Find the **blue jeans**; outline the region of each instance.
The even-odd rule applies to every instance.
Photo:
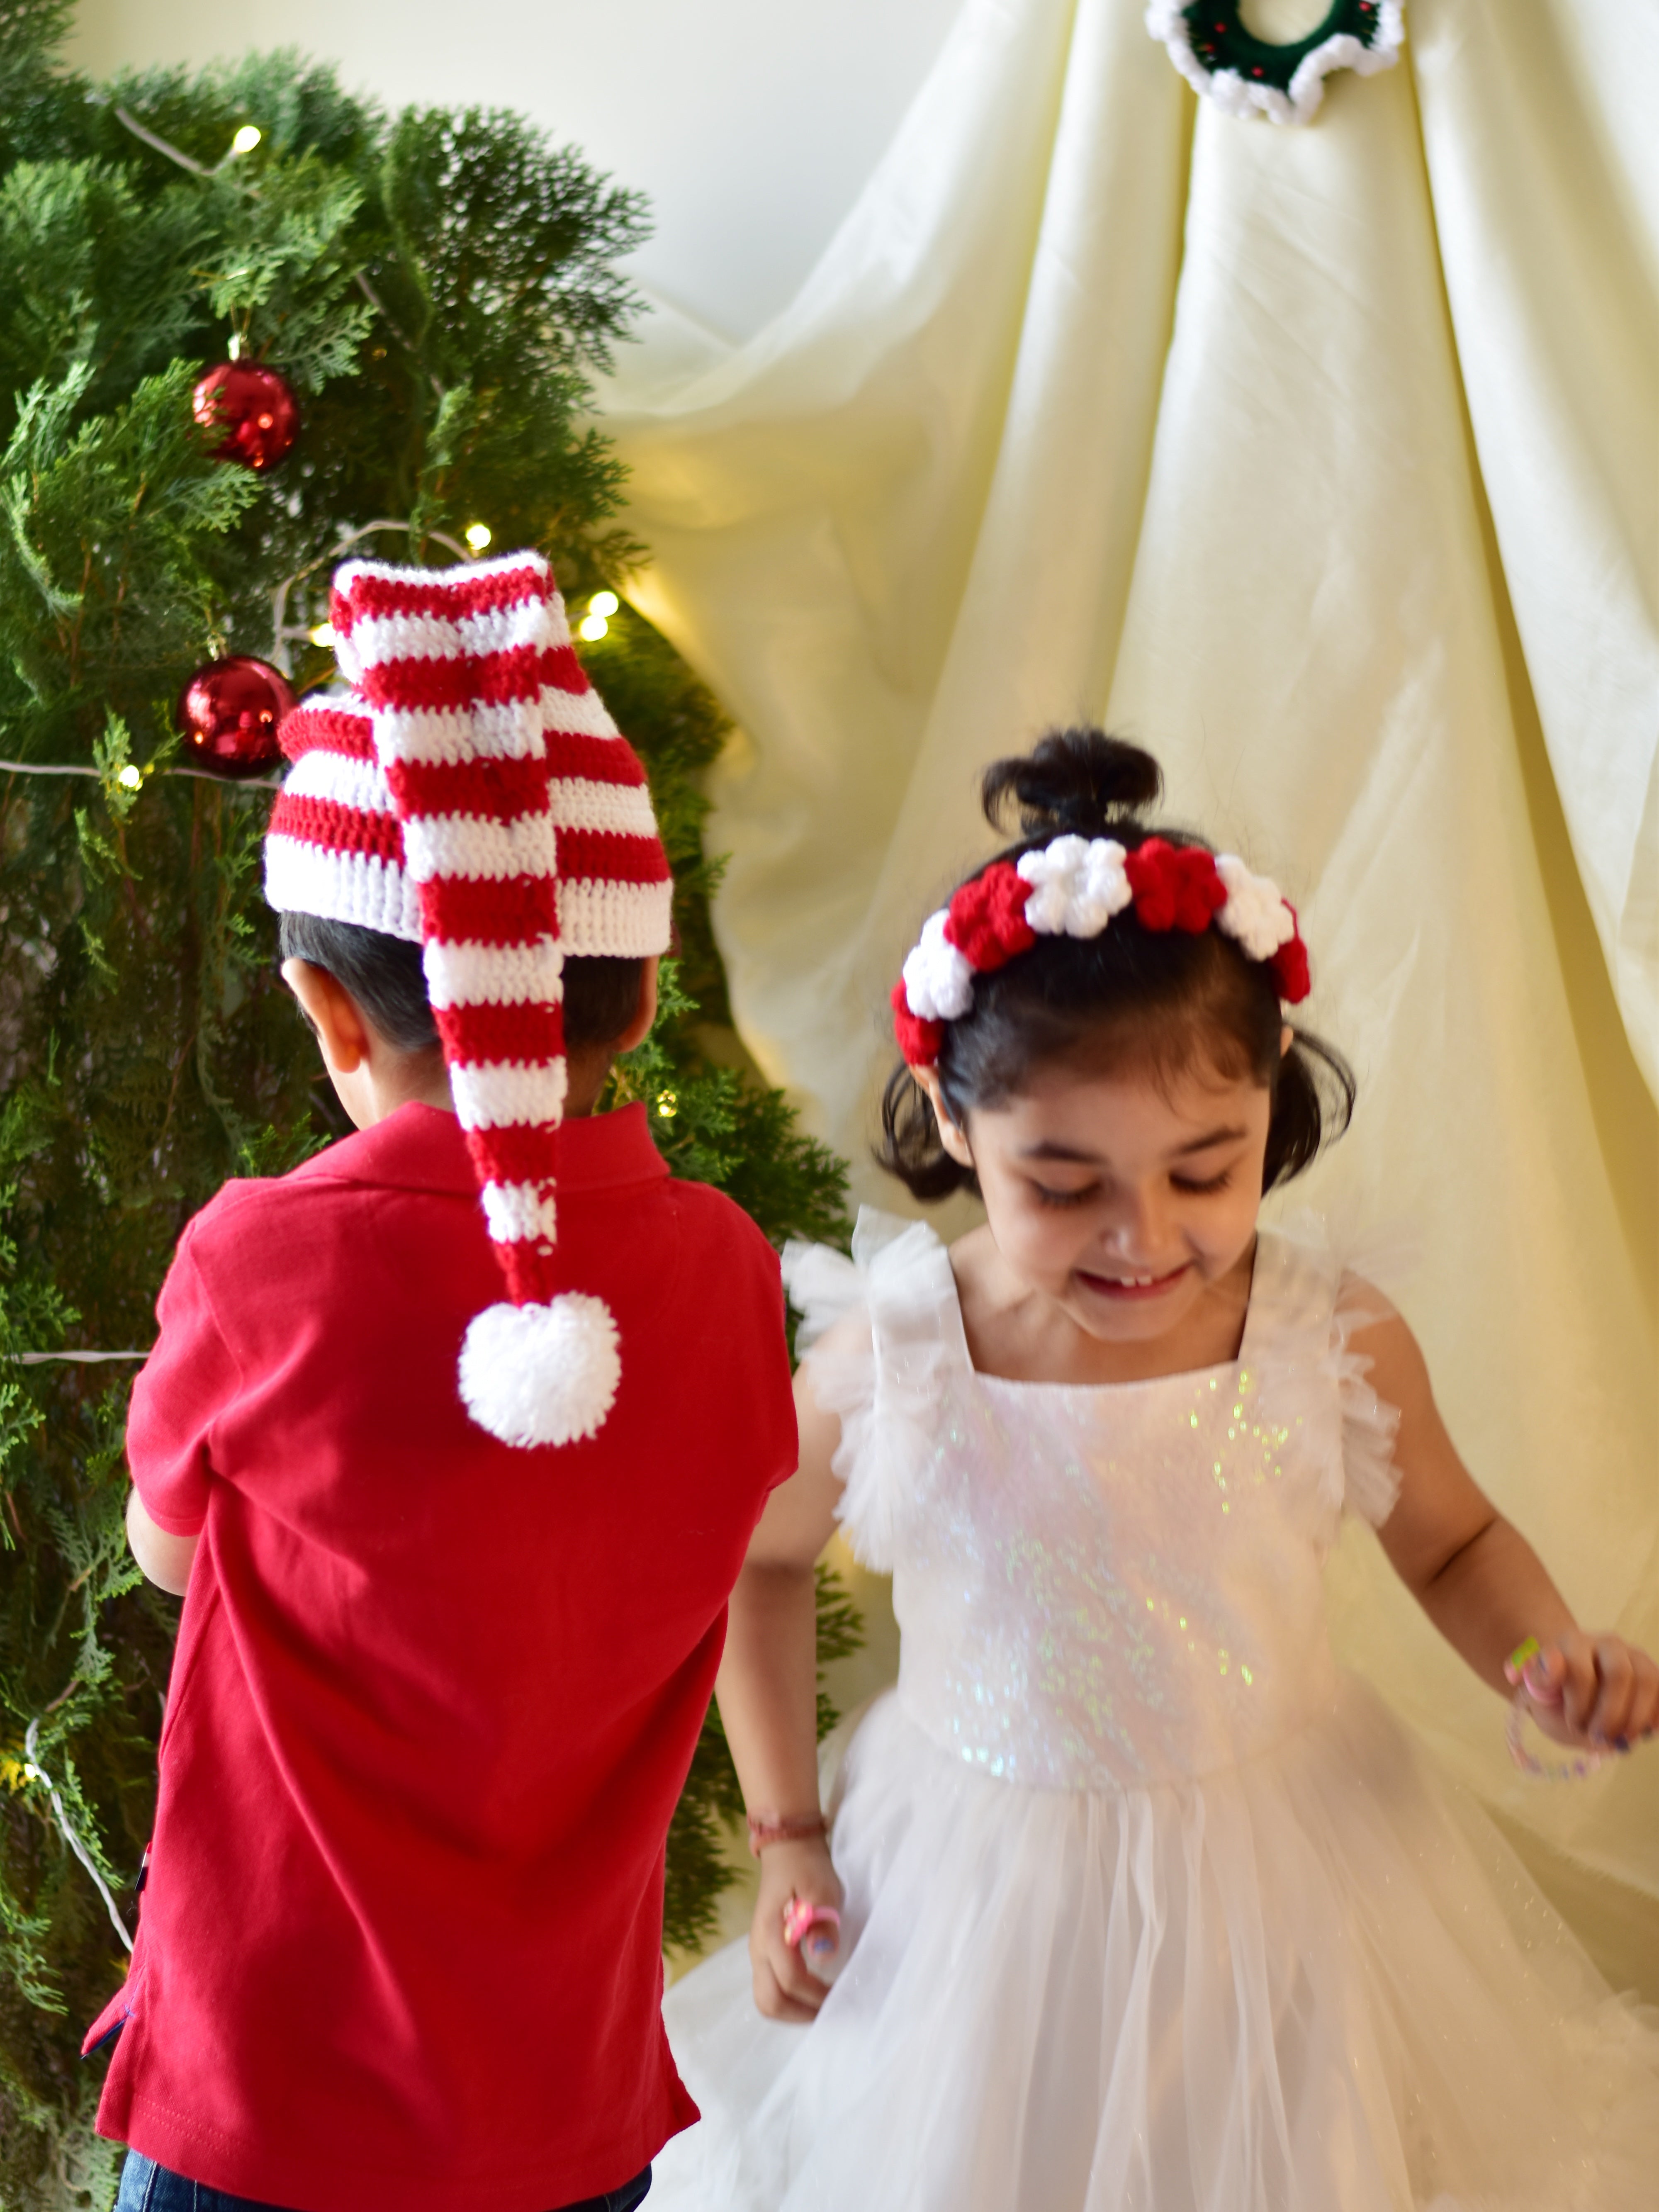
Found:
[[[161,2166],[137,2151],[130,2151],[124,2166],[120,2190],[113,2212],[283,2212],[283,2208],[269,2207],[258,2201],[230,2195],[188,2179]],[[651,2186],[651,2169],[648,2166],[639,2176],[613,2191],[561,2209],[556,2212],[632,2212],[642,2203]]]

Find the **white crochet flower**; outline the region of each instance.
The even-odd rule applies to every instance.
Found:
[[[972,1006],[973,969],[958,948],[946,940],[944,933],[949,910],[940,908],[923,924],[920,939],[903,963],[902,975],[910,1012],[921,1019],[953,1020],[966,1013]]]
[[[1118,841],[1067,835],[1054,841],[1045,848],[1024,854],[1017,865],[1020,877],[1034,887],[1024,909],[1029,926],[1040,933],[1088,938],[1100,934],[1111,917],[1130,905],[1133,895],[1125,869],[1126,849]]]
[[[1216,917],[1217,926],[1237,942],[1250,958],[1264,962],[1296,934],[1295,919],[1277,885],[1269,878],[1254,874],[1237,855],[1219,854],[1216,860],[1216,870],[1228,896]]]

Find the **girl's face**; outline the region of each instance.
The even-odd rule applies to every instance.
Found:
[[[940,1109],[941,1136],[951,1156],[976,1170],[991,1231],[1001,1258],[1030,1287],[1053,1300],[1090,1336],[1115,1343],[1146,1342],[1162,1337],[1193,1316],[1212,1287],[1249,1264],[1256,1225],[1271,1108],[1270,1092],[1255,1081],[1225,1079],[1200,1066],[1161,1084],[1147,1074],[1089,1074],[1058,1066],[1036,1070],[1024,1093],[995,1108],[973,1109],[966,1130],[956,1129]],[[936,1110],[943,1104],[931,1080]]]

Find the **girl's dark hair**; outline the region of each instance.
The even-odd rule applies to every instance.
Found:
[[[1340,1053],[1301,1029],[1281,1055],[1285,1016],[1272,971],[1218,930],[1149,932],[1128,908],[1092,939],[1045,935],[999,970],[975,976],[971,1011],[945,1025],[937,1074],[953,1121],[963,1127],[972,1108],[992,1108],[1020,1093],[1037,1065],[1081,1059],[1107,1070],[1148,1069],[1166,1080],[1203,1061],[1225,1079],[1254,1079],[1271,1092],[1263,1189],[1294,1177],[1348,1124],[1355,1097],[1354,1076]],[[996,858],[1011,861],[1062,835],[1115,838],[1131,851],[1153,833],[1176,846],[1204,846],[1201,839],[1143,819],[1162,793],[1162,772],[1150,754],[1091,726],[1052,732],[1027,755],[995,761],[982,777],[982,805],[993,828],[1020,836]],[[978,1188],[974,1173],[944,1152],[931,1102],[908,1067],[901,1064],[885,1085],[878,1161],[923,1200]]]
[[[331,974],[342,983],[380,1034],[399,1050],[414,1052],[438,1046],[439,1035],[428,999],[421,946],[362,927],[298,913],[283,912],[279,919],[282,957],[304,959]],[[567,1048],[607,1045],[625,1030],[637,1007],[644,961],[635,957],[587,956],[566,958],[563,969],[564,1034]]]

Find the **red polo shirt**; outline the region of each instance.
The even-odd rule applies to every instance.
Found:
[[[101,2100],[100,2130],[205,2185],[307,2212],[540,2212],[620,2185],[696,2115],[671,2060],[659,2015],[663,1845],[715,1675],[728,1593],[769,1488],[793,1468],[796,1446],[777,1259],[749,1218],[711,1188],[669,1180],[639,1108],[564,1125],[558,1150],[559,1248],[566,1282],[605,1297],[619,1327],[623,1377],[599,1435],[568,1448],[508,1449],[469,1421],[457,1395],[456,1357],[469,1318],[502,1294],[461,1132],[453,1115],[414,1104],[277,1180],[233,1183],[188,1225],[160,1302],[161,1338],[134,1390],[127,1449],[138,1493],[160,1527],[203,1536],[184,1608],[162,1739],[154,1854],[130,1980],[100,2027],[126,2014]]]

